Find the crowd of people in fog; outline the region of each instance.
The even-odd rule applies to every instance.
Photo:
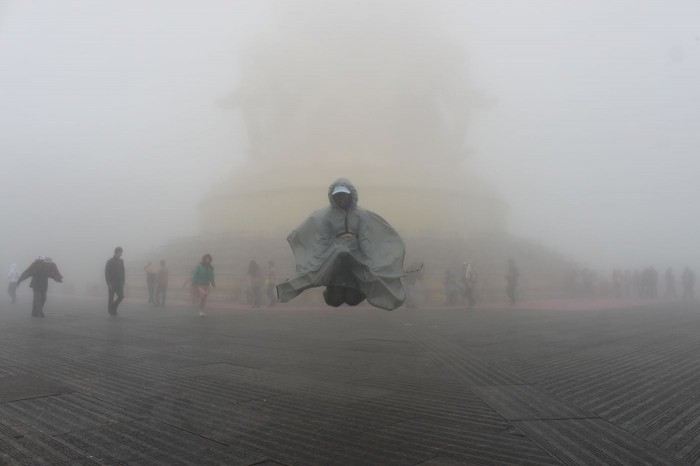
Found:
[[[587,268],[575,269],[564,277],[571,297],[580,298],[610,296],[620,299],[694,299],[695,272],[685,266],[677,279],[674,269],[669,266],[662,275],[654,266],[641,269],[614,269],[608,278]],[[17,300],[17,289],[24,280],[31,278],[30,287],[33,293],[32,316],[44,317],[43,309],[47,299],[49,278],[61,284],[63,278],[52,258],[40,256],[21,274],[17,264],[12,264],[9,271],[7,291],[13,305]],[[264,267],[251,259],[246,271],[249,283],[245,290],[245,300],[252,308],[259,308],[266,302],[267,306],[274,306],[277,302],[276,284],[277,276],[274,262],[270,261]],[[443,281],[445,293],[444,305],[473,308],[476,303],[477,274],[475,265],[470,259],[463,263],[460,273],[454,273],[450,268],[446,271]],[[192,269],[183,287],[189,287],[191,301],[200,316],[206,316],[205,309],[209,294],[216,286],[212,256],[206,253]],[[112,316],[118,316],[118,306],[124,298],[124,290],[126,279],[121,247],[117,247],[105,266],[105,279],[108,291],[107,312]],[[154,307],[165,307],[168,288],[169,270],[164,259],[157,265],[149,262],[145,267],[147,296],[148,303]],[[417,308],[417,285],[424,277],[426,269],[416,263],[407,268],[403,281],[406,292],[406,308]],[[520,292],[518,286],[520,271],[514,260],[510,258],[506,266],[504,293],[511,305],[517,304]]]
[[[473,308],[476,303],[477,274],[475,266],[471,260],[463,262],[460,274],[456,274],[450,269],[446,270],[444,281],[445,293],[446,298],[444,303],[449,306],[460,305],[464,304],[469,309]],[[518,285],[520,272],[513,258],[508,260],[505,277],[505,294],[511,306],[516,304],[519,299],[519,290]]]
[[[13,305],[17,302],[17,290],[22,281],[31,278],[30,287],[33,292],[32,316],[45,317],[43,310],[47,297],[49,278],[62,284],[63,278],[56,265],[51,258],[40,256],[21,274],[17,264],[12,264],[9,270],[7,292]],[[264,299],[270,308],[277,303],[277,296],[275,287],[277,278],[274,261],[269,261],[266,267],[259,266],[253,259],[248,265],[247,274],[250,281],[246,293],[246,301],[254,308],[261,307]],[[209,254],[205,254],[199,263],[192,268],[183,287],[189,288],[191,302],[197,309],[198,315],[207,316],[204,311],[210,291],[217,287],[214,275],[213,257]],[[123,248],[116,247],[113,256],[105,263],[105,280],[107,288],[107,311],[110,316],[118,316],[118,308],[125,296],[126,274],[124,262],[122,258]],[[168,290],[170,273],[165,260],[161,260],[158,266],[150,262],[143,268],[146,276],[147,303],[154,307],[165,307]]]
[[[588,297],[606,295],[610,295],[618,299],[627,298],[654,299],[662,298],[669,299],[681,298],[687,300],[694,300],[695,272],[688,267],[684,267],[680,275],[680,294],[677,288],[677,278],[672,267],[668,267],[662,275],[653,265],[643,269],[612,269],[609,281],[587,268],[575,271],[573,275],[569,277],[569,285],[573,290],[574,297]]]
[[[337,307],[342,305],[355,306],[365,301],[376,307],[392,310],[404,305],[408,308],[416,308],[416,286],[426,273],[422,262],[415,262],[404,268],[405,246],[397,231],[378,214],[358,206],[358,195],[355,187],[347,178],[338,178],[327,188],[328,205],[311,213],[287,238],[295,258],[295,273],[286,280],[278,281],[274,262],[270,260],[265,268],[254,259],[249,262],[246,271],[249,282],[245,299],[254,308],[261,308],[264,293],[270,306],[290,301],[309,288],[323,287],[323,298],[327,305]],[[598,280],[598,276],[588,268],[574,269],[562,274],[569,296],[576,297],[605,296],[605,292],[596,287],[609,287],[616,298],[657,298],[659,294],[659,273],[653,266],[642,270],[613,270],[609,280]],[[8,292],[12,303],[16,303],[16,291],[21,282],[30,277],[33,294],[32,316],[44,317],[43,308],[46,301],[49,277],[60,283],[63,279],[56,264],[49,258],[40,256],[20,275],[16,264],[12,264],[8,276]],[[467,259],[457,274],[449,267],[444,275],[445,305],[463,305],[470,309],[476,305],[478,276],[475,264]],[[189,286],[191,302],[201,317],[207,315],[204,311],[211,290],[216,288],[212,254],[204,254],[199,263],[192,268],[183,287]],[[107,309],[110,316],[118,316],[118,308],[124,297],[126,278],[122,247],[116,247],[105,265],[105,280],[108,292]],[[149,305],[165,308],[170,273],[164,260],[160,260],[159,266],[149,262],[144,268]],[[520,271],[514,259],[509,258],[504,276],[505,294],[512,307],[520,298]],[[681,275],[682,297],[688,301],[694,298],[695,273],[686,266]],[[677,298],[676,281],[673,269],[669,267],[664,274],[666,298]]]

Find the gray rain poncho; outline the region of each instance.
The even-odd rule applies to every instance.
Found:
[[[328,194],[330,206],[315,211],[297,228],[290,233],[287,239],[293,251],[296,264],[295,274],[288,280],[277,285],[279,301],[288,302],[306,289],[322,286],[337,286],[357,289],[363,293],[371,305],[388,310],[392,310],[402,305],[405,299],[405,292],[401,281],[405,251],[404,243],[396,231],[380,216],[357,205],[358,197],[356,189],[348,179],[340,178],[329,187]],[[331,193],[339,185],[347,187],[351,192],[352,204],[347,210],[340,208],[335,202]],[[342,234],[349,231],[353,234]]]

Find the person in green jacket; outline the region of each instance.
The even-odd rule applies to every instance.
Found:
[[[205,316],[204,309],[209,292],[211,287],[216,289],[214,274],[214,267],[211,265],[213,260],[211,254],[205,254],[202,258],[201,262],[193,269],[191,280],[191,291],[194,303],[198,301],[199,307],[199,316]]]

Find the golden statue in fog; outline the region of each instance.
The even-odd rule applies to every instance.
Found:
[[[505,209],[498,196],[465,167],[468,115],[476,100],[470,83],[466,56],[462,49],[427,25],[424,6],[407,4],[389,21],[377,9],[397,7],[379,2],[371,8],[357,9],[357,2],[350,2],[344,7],[336,2],[301,3],[283,13],[279,34],[249,48],[241,60],[240,86],[226,103],[241,112],[248,134],[249,158],[200,205],[204,232],[287,233],[311,207],[319,204],[328,181],[343,175],[354,180],[366,203],[384,213],[399,231],[411,234],[466,234],[473,231],[504,231]]]

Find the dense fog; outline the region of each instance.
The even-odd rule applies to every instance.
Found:
[[[124,246],[124,260],[140,257],[174,238],[197,235],[200,230],[197,206],[217,184],[249,156],[251,145],[241,111],[227,104],[240,83],[242,63],[255,57],[256,44],[307,23],[327,25],[328,32],[373,24],[371,35],[398,25],[438,34],[446,48],[462,50],[472,95],[461,163],[489,182],[508,204],[508,232],[536,240],[589,267],[603,270],[654,265],[659,269],[700,266],[700,251],[694,244],[700,221],[694,207],[700,194],[698,158],[700,109],[700,4],[692,1],[516,1],[394,2],[351,1],[315,2],[227,1],[73,1],[27,2],[19,0],[0,3],[0,204],[5,226],[0,230],[0,264],[7,269],[14,261],[23,269],[37,255],[51,256],[68,280],[100,280],[104,264],[116,245]],[[390,176],[401,177],[403,160]],[[373,44],[362,41],[356,53]],[[395,46],[420,47],[415,42]]]

